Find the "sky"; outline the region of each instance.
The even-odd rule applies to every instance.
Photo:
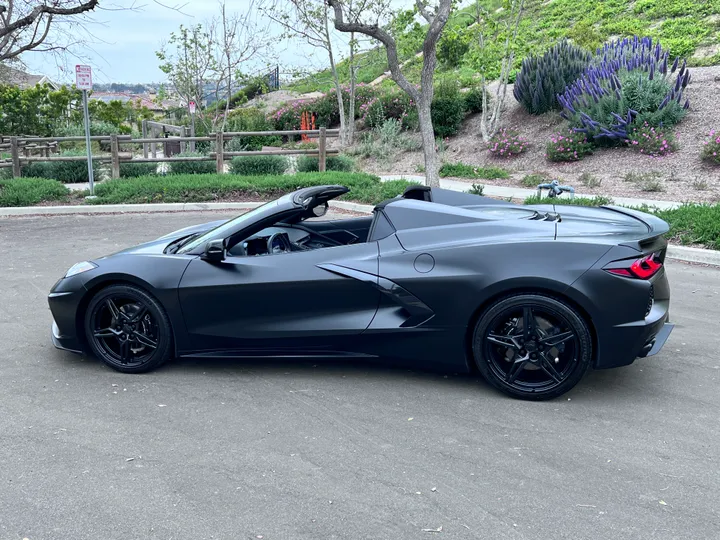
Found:
[[[102,9],[89,16],[86,26],[90,34],[88,46],[80,48],[83,58],[79,59],[67,54],[59,59],[44,53],[28,53],[22,58],[31,73],[47,75],[58,82],[72,82],[74,78],[74,66],[79,63],[91,65],[93,69],[93,80],[98,83],[124,82],[129,83],[163,82],[166,78],[159,68],[159,62],[155,54],[165,39],[182,24],[186,26],[201,23],[218,14],[218,0],[101,0]],[[288,41],[279,38],[281,31],[279,25],[274,25],[270,32],[278,36],[276,52],[282,66],[293,66],[305,68],[316,67],[327,62],[326,57],[308,45],[298,40]],[[244,11],[250,0],[225,0],[228,11]],[[392,0],[393,7],[397,9],[412,5],[412,0]],[[262,59],[252,66],[247,66],[246,72],[253,72],[266,66]],[[181,10],[169,9],[160,4],[171,6],[183,6]]]

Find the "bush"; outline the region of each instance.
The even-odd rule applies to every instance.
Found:
[[[350,172],[354,170],[355,166],[355,162],[351,157],[343,155],[339,155],[335,156],[326,156],[326,171],[346,172]],[[317,157],[305,156],[300,156],[297,161],[297,168],[298,172],[315,172],[319,171],[319,160]]]
[[[550,176],[546,173],[533,173],[526,175],[522,178],[521,183],[524,186],[530,188],[536,188],[540,184],[544,184],[549,183],[552,181]]]
[[[291,103],[276,110],[270,117],[270,119],[273,123],[276,130],[299,130],[301,126],[301,119],[302,113],[308,110],[308,103],[304,100],[299,100]]]
[[[659,157],[667,155],[677,150],[677,144],[675,134],[670,130],[662,128],[657,128],[650,126],[646,121],[642,127],[634,128],[629,136],[628,143],[632,149],[646,155]]]
[[[440,167],[439,174],[442,177],[475,178],[490,179],[509,178],[509,173],[504,169],[492,166],[488,167],[473,166],[462,163],[449,164],[451,163],[445,163]]]
[[[45,178],[55,180],[65,183],[79,183],[88,182],[88,167],[86,159],[67,162],[56,161],[48,162],[33,162],[22,167],[22,177]],[[76,157],[81,156],[86,157],[86,151],[63,151],[59,156]],[[93,171],[95,179],[99,177],[98,162],[93,159]]]
[[[263,112],[255,108],[248,108],[246,109],[239,109],[230,113],[226,124],[225,131],[230,132],[257,131],[271,131],[275,127],[271,121],[267,118]],[[279,146],[283,143],[281,137],[268,135],[269,136],[242,136],[234,137],[226,142],[225,148],[229,151],[257,151],[261,150],[263,146]]]
[[[580,197],[570,198],[565,196],[555,197],[551,199],[547,197],[540,197],[534,195],[525,199],[524,204],[532,205],[537,204],[546,204],[548,203],[575,206],[603,206],[612,205],[614,201],[610,198],[605,196],[599,196],[588,198]]]
[[[720,165],[720,131],[712,130],[709,133],[709,139],[704,144],[701,153],[702,159],[715,165]]]
[[[376,204],[401,193],[412,183],[404,181],[383,182],[377,177],[362,173],[325,172],[327,173],[304,173],[295,175],[246,177],[242,176],[210,174],[206,175],[184,175],[117,180],[108,181],[96,186],[97,199],[89,200],[90,204],[197,202],[216,200],[226,197],[236,198],[245,196],[252,197],[274,198],[302,187],[332,184],[346,185],[352,191],[341,198],[372,204]]]
[[[460,93],[457,81],[443,80],[435,91],[434,98],[431,107],[431,115],[435,136],[443,138],[457,134],[462,124],[465,114],[465,105],[464,98]]]
[[[19,179],[0,180],[0,207],[23,206],[31,206],[42,202],[63,200],[69,196],[70,190],[58,181],[41,178],[17,178]]]
[[[273,156],[267,155],[265,156],[239,156],[232,159],[230,165],[230,173],[243,176],[264,175],[283,175],[288,168],[288,160],[283,156]]]
[[[524,59],[520,71],[517,76],[513,93],[515,98],[531,114],[541,114],[560,107],[556,95],[563,92],[568,85],[575,81],[590,64],[592,57],[591,53],[570,43],[563,39],[541,56],[531,56]]]
[[[597,64],[585,70],[582,76],[566,89],[557,99],[564,109],[561,114],[576,130],[587,134],[593,141],[608,144],[618,144],[628,139],[628,132],[636,125],[647,122],[652,126],[671,126],[680,121],[689,107],[689,100],[681,105],[684,90],[690,81],[690,75],[684,61],[673,83],[671,76],[678,68],[679,59],[668,68],[669,53],[658,44],[653,45],[651,38],[636,38],[620,40],[604,46],[598,53]]]
[[[516,156],[524,152],[527,148],[529,144],[526,139],[520,136],[517,132],[502,128],[492,137],[487,147],[489,152],[496,157],[509,157]]]
[[[653,211],[657,216],[669,223],[670,227],[669,236],[671,240],[683,244],[700,244],[715,250],[720,249],[720,205],[687,204],[671,210],[665,210]]]
[[[418,125],[418,120],[417,113],[414,102],[405,92],[398,90],[383,93],[360,106],[361,116],[362,119],[368,127],[375,128],[383,125],[386,120],[391,119],[398,120],[405,129],[416,129]]]
[[[209,160],[207,161],[173,162],[170,162],[169,167],[171,174],[181,174],[185,175],[190,174],[207,174],[216,172],[216,163]],[[178,157],[207,157],[197,152],[186,152],[178,154]]]
[[[481,86],[474,85],[464,95],[465,107],[466,113],[473,114],[482,112],[483,108],[483,90]]]
[[[549,161],[556,162],[566,162],[579,161],[584,157],[593,153],[593,145],[589,142],[586,134],[569,130],[568,132],[555,134],[551,137],[551,141],[547,143],[546,150],[546,156]]]
[[[128,162],[124,163],[120,162],[120,178],[132,178],[144,176],[153,176],[157,174],[157,164],[153,163],[136,163]]]

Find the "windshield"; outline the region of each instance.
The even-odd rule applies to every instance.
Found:
[[[224,233],[233,229],[245,222],[249,222],[257,215],[264,211],[269,206],[278,204],[278,201],[276,200],[257,207],[221,225],[210,230],[181,247],[177,253],[187,253],[202,245],[211,239],[222,238]]]

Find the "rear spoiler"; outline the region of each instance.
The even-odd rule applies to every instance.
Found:
[[[606,206],[601,206],[601,208],[620,213],[634,218],[646,225],[648,229],[647,235],[639,238],[638,243],[641,248],[654,243],[657,239],[665,234],[669,231],[669,224],[663,220],[654,215],[636,210],[618,206],[610,205]]]

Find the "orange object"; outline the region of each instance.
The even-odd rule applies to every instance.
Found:
[[[301,115],[301,130],[315,130],[316,126],[315,122],[316,120],[315,115],[308,111],[304,111]],[[302,141],[309,141],[310,139],[308,135],[302,133],[301,138]]]

